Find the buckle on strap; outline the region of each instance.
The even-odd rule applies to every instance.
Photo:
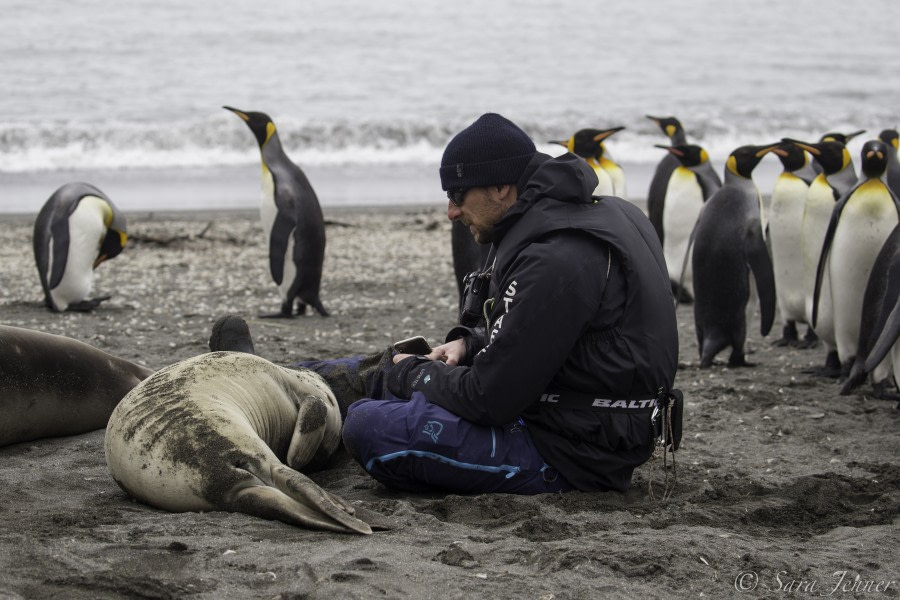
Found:
[[[662,392],[656,399],[656,403],[651,416],[651,422],[655,439],[659,440],[665,450],[674,452],[679,448],[682,435],[682,425],[684,400],[682,392],[676,388],[668,392]]]

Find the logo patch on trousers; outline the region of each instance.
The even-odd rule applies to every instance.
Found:
[[[436,421],[430,421],[425,424],[422,433],[425,435],[429,436],[434,443],[437,443],[440,435],[443,429],[443,423]]]

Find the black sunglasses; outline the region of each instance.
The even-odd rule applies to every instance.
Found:
[[[458,208],[462,206],[465,197],[470,188],[455,188],[447,191],[447,196],[449,200],[452,204]]]

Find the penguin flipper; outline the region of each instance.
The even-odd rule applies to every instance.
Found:
[[[747,260],[756,283],[760,306],[761,322],[761,336],[767,336],[774,322],[777,301],[775,286],[774,271],[765,241],[762,236],[759,223],[750,230],[747,242]]]
[[[884,358],[890,350],[900,335],[900,252],[895,250],[891,258],[887,276],[887,283],[882,300],[881,309],[875,324],[875,330],[880,332],[868,353],[865,360],[864,369],[866,373],[871,372]],[[900,230],[899,224],[892,235]]]
[[[865,361],[864,368],[866,373],[871,372],[884,358],[896,342],[900,334],[900,301],[896,301],[888,316],[885,325]]]
[[[55,213],[50,228],[52,244],[52,271],[49,275],[48,280],[48,290],[56,288],[60,283],[64,275],[66,267],[70,241],[69,222],[69,214],[63,214]]]
[[[269,238],[269,264],[271,276],[277,285],[281,285],[283,280],[284,266],[288,245],[293,231],[296,227],[296,221],[288,215],[279,210],[275,218]]]
[[[825,267],[837,226],[839,218],[846,201],[841,201],[836,204],[833,210],[825,236],[820,254],[816,272],[812,307],[811,324],[815,329],[817,322],[819,299],[821,295],[821,287],[823,282]]]

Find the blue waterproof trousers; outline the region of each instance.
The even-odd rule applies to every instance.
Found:
[[[485,426],[472,423],[439,406],[429,403],[421,392],[414,392],[409,400],[396,398],[384,385],[387,370],[392,366],[392,353],[332,360],[303,362],[296,365],[319,372],[333,388],[344,413],[343,440],[352,457],[374,478],[390,488],[412,491],[446,491],[460,493],[479,493],[494,492],[524,494],[570,491],[576,489],[554,469],[545,463],[521,420],[501,426]]]

